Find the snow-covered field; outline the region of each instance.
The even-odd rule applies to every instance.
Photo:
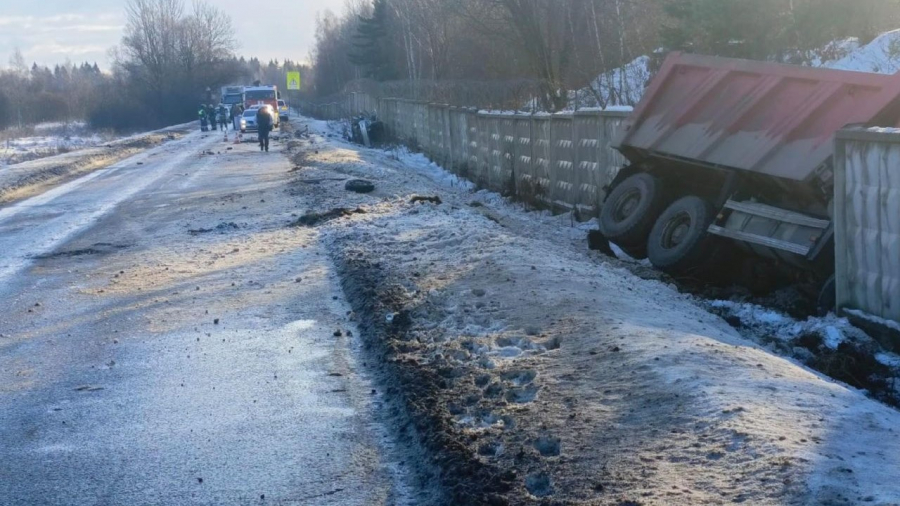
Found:
[[[0,167],[63,153],[107,143],[119,137],[109,133],[100,133],[91,131],[83,122],[57,123],[43,123],[23,130],[11,129],[0,133]]]
[[[663,282],[639,279],[622,263],[587,251],[584,226],[567,217],[533,212],[489,192],[478,191],[419,156],[400,150],[363,150],[319,135],[300,144],[295,191],[316,195],[314,212],[359,208],[361,212],[320,225],[345,278],[363,327],[382,332],[387,340],[385,358],[421,385],[397,385],[429,396],[413,397],[407,408],[425,417],[420,430],[441,432],[448,447],[444,463],[457,472],[460,458],[471,464],[476,476],[458,486],[463,498],[504,498],[512,504],[539,504],[547,499],[574,504],[900,504],[900,486],[893,478],[900,470],[900,447],[894,431],[900,430],[900,413],[775,353],[742,335],[707,308],[731,304],[700,301]],[[766,310],[731,303],[736,311],[757,311],[746,320],[771,325],[787,338],[798,323],[825,335],[827,347],[850,334],[839,320],[796,322]],[[344,192],[343,181],[356,176],[376,182],[376,193],[363,196]],[[440,204],[410,202],[412,195],[440,197]],[[326,123],[314,123],[314,131],[333,134]]]
[[[76,136],[71,129],[69,134],[49,134],[64,126],[54,125],[39,128],[14,142],[24,144],[20,152],[28,161],[19,160],[9,165],[0,164],[0,202],[10,202],[36,195],[68,180],[107,167],[156,145],[176,139],[196,129],[196,121],[124,137],[117,137],[91,133]],[[28,142],[24,137],[39,138]]]

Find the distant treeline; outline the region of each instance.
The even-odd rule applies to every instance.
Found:
[[[271,84],[282,84],[287,70],[300,70],[305,76],[309,69],[293,61],[263,62],[256,58],[246,59],[235,55],[236,43],[231,19],[221,10],[203,1],[192,2],[188,10],[184,0],[129,0],[126,5],[127,23],[121,44],[112,51],[112,69],[100,69],[97,64],[61,65],[52,69],[34,64],[29,67],[18,50],[10,59],[9,69],[0,72],[0,129],[49,121],[86,120],[95,128],[126,130],[164,126],[196,119],[198,106],[209,101],[210,93],[217,98],[219,87],[230,84],[250,84],[256,80]]]
[[[810,63],[834,50],[833,41],[856,36],[866,43],[881,32],[900,27],[900,0],[385,0],[348,0],[348,11],[340,17],[328,12],[319,18],[313,63],[315,92],[322,97],[344,91],[346,86],[361,79],[395,83],[402,81],[413,84],[391,88],[408,90],[414,99],[421,88],[417,84],[423,82],[433,91],[436,83],[451,82],[459,91],[467,82],[473,99],[477,99],[484,82],[540,82],[540,98],[545,108],[551,110],[566,106],[567,91],[591,87],[622,90],[622,94],[597,94],[598,102],[617,105],[630,95],[625,88],[634,85],[623,72],[609,72],[643,55],[661,56],[670,50],[795,63]],[[618,82],[596,82],[601,73]]]

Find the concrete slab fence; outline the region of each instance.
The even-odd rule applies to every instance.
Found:
[[[583,111],[550,115],[519,114],[485,111],[392,98],[376,99],[364,93],[351,93],[342,101],[323,104],[306,104],[301,109],[304,114],[320,119],[337,120],[368,112],[377,114],[391,136],[421,151],[437,164],[488,189],[507,194],[512,193],[558,211],[576,211],[584,218],[597,216],[605,196],[604,188],[609,185],[625,162],[624,158],[609,145],[617,126],[630,113],[621,111]]]
[[[857,128],[840,131],[835,139],[835,224],[837,303],[842,310],[858,310],[881,319],[900,322],[900,129]]]

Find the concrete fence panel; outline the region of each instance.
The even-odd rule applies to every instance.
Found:
[[[401,99],[376,99],[364,93],[351,93],[340,102],[303,107],[307,113],[325,119],[338,119],[367,112],[377,114],[390,135],[422,151],[435,162],[494,191],[503,192],[514,190],[518,192],[525,181],[529,192],[553,209],[578,209],[586,216],[596,216],[604,199],[607,186],[614,180],[626,160],[610,146],[610,141],[628,112],[600,111],[587,111],[549,115],[500,114]]]
[[[468,161],[466,169],[470,179],[475,180],[474,174],[477,174],[479,164],[481,144],[481,140],[479,136],[479,119],[477,113],[473,111],[469,111],[466,115],[466,122],[468,133],[467,139],[469,143],[468,152]]]
[[[500,191],[505,181],[503,177],[503,166],[504,162],[502,153],[503,147],[501,137],[501,120],[500,116],[493,114],[486,115],[489,138],[489,145],[490,149],[489,158],[489,189],[496,191]]]
[[[514,168],[516,173],[517,193],[526,198],[533,199],[539,196],[536,183],[532,149],[532,118],[529,116],[517,116],[513,121],[514,162]]]
[[[532,124],[533,140],[532,138],[533,169],[537,182],[540,186],[541,199],[548,206],[552,204],[552,199],[555,183],[552,177],[555,172],[552,168],[554,164],[552,157],[554,152],[551,148],[552,139],[551,128],[551,120],[550,116],[534,116]]]
[[[448,110],[449,125],[451,144],[451,160],[448,169],[456,173],[463,171],[465,166],[468,162],[468,131],[466,110],[451,106]]]
[[[415,113],[416,117],[414,131],[419,142],[419,146],[423,151],[427,153],[429,148],[428,143],[429,139],[428,120],[428,105],[424,103],[414,103]]]
[[[594,216],[598,215],[599,205],[600,187],[604,178],[601,172],[604,160],[601,120],[599,112],[579,112],[574,115],[573,122],[573,138],[575,154],[574,158],[575,166],[573,174],[574,196],[574,204],[582,211]]]
[[[550,168],[553,173],[551,179],[553,183],[550,193],[553,205],[565,209],[573,209],[576,201],[575,194],[575,157],[573,123],[573,114],[561,113],[552,115],[551,122],[551,146],[553,163]]]
[[[842,309],[856,309],[880,318],[900,322],[900,129],[850,129],[837,133],[835,149],[835,217],[836,271],[838,306]]]
[[[516,155],[516,115],[504,115],[498,117],[500,157],[500,172],[499,177],[501,186],[499,190],[503,192],[510,192],[515,193],[518,186],[518,180],[520,176],[520,172]]]
[[[490,116],[482,113],[477,113],[478,145],[478,163],[476,173],[476,182],[481,185],[490,187],[491,148]]]
[[[454,161],[452,156],[453,152],[453,142],[451,134],[450,115],[450,107],[444,103],[440,108],[442,131],[442,148],[441,165],[451,170],[454,165]]]
[[[623,111],[605,111],[601,113],[601,145],[603,148],[603,155],[601,159],[601,166],[602,178],[600,182],[600,187],[603,192],[600,197],[600,202],[604,201],[606,197],[606,187],[614,181],[620,169],[627,165],[627,161],[623,155],[618,151],[611,147],[612,140],[616,135],[623,121],[627,118],[630,113]]]

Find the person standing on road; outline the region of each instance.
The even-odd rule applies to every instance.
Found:
[[[256,120],[258,131],[258,137],[261,151],[269,152],[269,135],[274,127],[274,113],[270,105],[266,105],[259,109],[256,116]]]
[[[223,104],[219,106],[217,115],[220,126],[223,131],[227,132],[228,128],[227,127],[229,114],[226,106]]]
[[[200,106],[198,115],[200,120],[201,126],[201,131],[205,132],[208,131],[208,120],[206,107],[203,103]]]
[[[231,109],[231,120],[233,129],[237,134],[239,138],[242,138],[242,134],[240,132],[241,129],[240,120],[242,117],[244,112],[244,108],[242,104],[234,104]]]
[[[216,110],[212,104],[207,104],[207,116],[208,116],[212,131],[218,131],[218,124],[216,118]]]

